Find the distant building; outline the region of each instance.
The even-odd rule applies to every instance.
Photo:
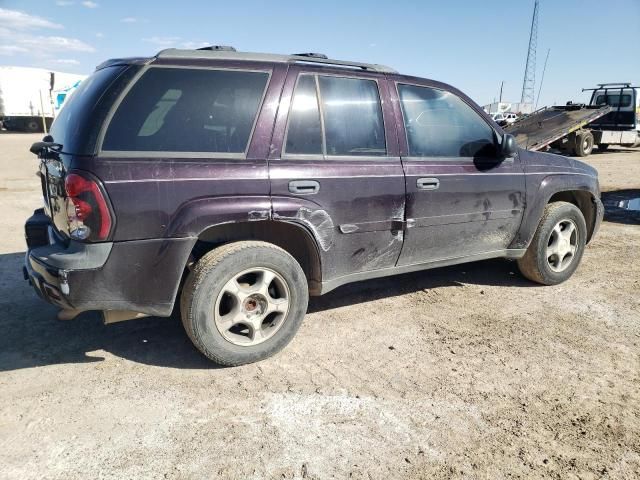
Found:
[[[483,106],[483,108],[488,114],[510,112],[520,114],[528,114],[533,112],[534,105],[530,103],[521,103],[500,102],[496,102]]]

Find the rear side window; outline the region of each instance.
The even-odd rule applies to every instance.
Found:
[[[327,155],[384,155],[386,150],[382,112],[378,92],[377,83],[373,80],[320,76],[319,81],[324,119]]]
[[[248,72],[244,71],[165,68],[150,68],[136,83],[128,93],[118,108],[109,125],[102,146],[104,151],[153,151],[186,152],[242,153],[246,150],[269,77],[268,72]]]
[[[377,84],[374,80],[327,76],[316,76],[309,74],[300,75],[294,95],[288,122],[285,153],[294,154],[320,154],[340,156],[366,156],[386,154],[386,147],[383,117]]]
[[[474,110],[457,96],[447,91],[425,87],[398,84],[398,90],[402,107],[405,128],[410,156],[429,157],[492,157],[496,155],[494,131]]]
[[[290,111],[286,146],[285,152],[293,154],[322,154],[323,150],[322,131],[319,107],[317,97],[315,77],[310,75],[303,75],[299,77]]]

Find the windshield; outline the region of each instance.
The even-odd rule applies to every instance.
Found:
[[[66,153],[87,154],[93,154],[94,132],[99,129],[105,107],[101,101],[105,92],[119,75],[126,67],[121,66],[105,67],[97,71],[83,81],[67,100],[65,104],[51,126],[50,134],[53,138],[53,141],[62,145],[62,151]]]

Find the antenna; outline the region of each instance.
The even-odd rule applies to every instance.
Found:
[[[545,74],[548,60],[550,52],[550,48],[549,48],[546,56],[544,65],[542,73],[542,76],[540,84],[537,98],[535,104],[534,110],[537,110],[537,106],[539,101]]]
[[[535,0],[533,15],[532,19],[529,44],[522,90],[521,103],[526,103],[533,104],[535,99],[535,79],[536,61],[537,39],[538,22],[539,0]]]

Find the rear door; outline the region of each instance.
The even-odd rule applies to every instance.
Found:
[[[297,223],[314,235],[321,251],[323,281],[353,273],[394,266],[401,250],[403,234],[402,229],[405,196],[403,171],[398,153],[395,125],[384,76],[330,68],[310,69],[300,66],[291,66],[285,85],[273,137],[269,168],[274,219]]]
[[[397,94],[396,111],[403,120],[404,131],[400,138],[400,147],[406,178],[407,200],[405,242],[398,265],[408,265],[489,254],[498,255],[510,245],[520,225],[524,204],[525,180],[519,157],[500,158],[497,151],[498,134],[469,99],[444,87],[397,82],[395,90]]]

